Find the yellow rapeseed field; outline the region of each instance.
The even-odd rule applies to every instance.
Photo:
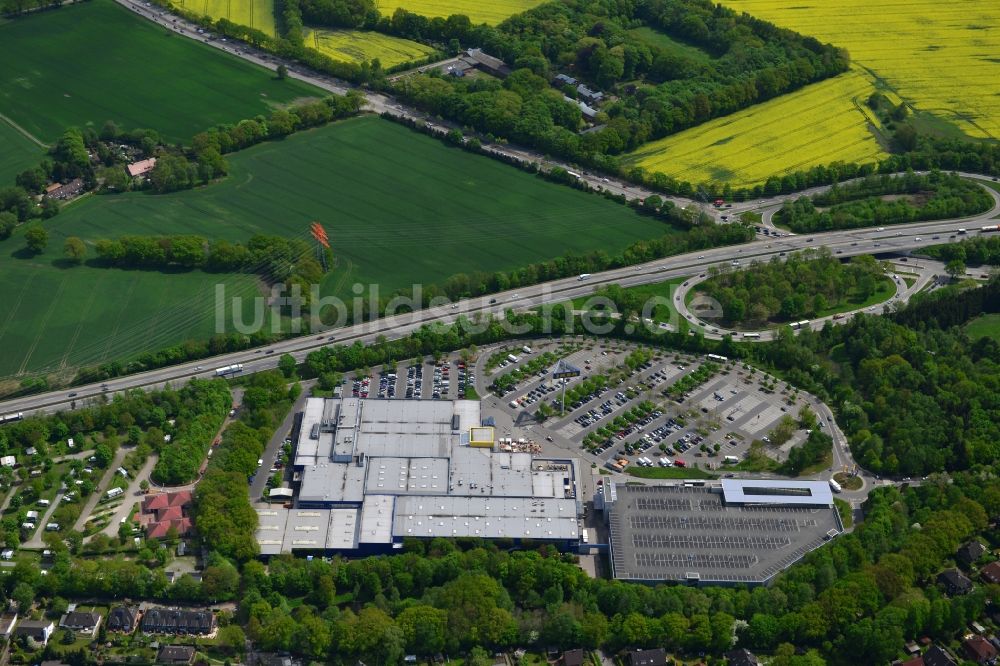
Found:
[[[225,18],[235,23],[257,29],[272,36],[276,35],[274,11],[274,0],[173,0],[174,4],[189,11],[205,15],[214,19]]]
[[[375,32],[347,30],[306,29],[305,44],[334,59],[343,61],[356,62],[378,58],[383,67],[389,67],[412,60],[423,58],[432,53],[433,49],[420,43]]]
[[[445,17],[455,14],[466,14],[474,24],[485,23],[494,25],[513,15],[542,4],[546,0],[495,0],[489,3],[482,0],[376,0],[376,6],[381,14],[389,16],[398,8],[403,8],[411,12],[432,17]]]
[[[807,0],[801,3],[782,0],[722,0],[730,7],[848,49],[854,62],[867,69],[915,109],[928,112],[953,123],[969,136],[1000,138],[1000,3],[996,0],[906,0]]]
[[[713,182],[752,186],[770,177],[836,161],[871,162],[885,155],[868,126],[878,122],[864,103],[875,87],[863,72],[853,70],[847,73],[646,145],[628,156],[627,162],[692,183]]]

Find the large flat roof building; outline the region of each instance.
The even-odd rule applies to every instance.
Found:
[[[295,444],[294,465],[296,484],[292,509],[275,505],[259,508],[258,540],[263,556],[286,552],[373,551],[398,547],[404,538],[473,537],[560,542],[570,547],[580,540],[579,513],[574,464],[569,460],[536,459],[529,453],[500,452],[483,445],[492,439],[482,426],[478,401],[371,400],[348,397],[331,399],[311,398],[306,402]]]
[[[776,574],[843,530],[827,484],[822,482],[726,480],[721,483],[705,482],[650,486],[617,484],[603,501],[609,524],[612,569],[615,578],[634,581],[764,585]]]

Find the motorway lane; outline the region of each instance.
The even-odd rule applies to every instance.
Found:
[[[481,313],[501,314],[505,308],[526,308],[589,294],[598,285],[615,283],[627,278],[634,284],[647,283],[703,272],[710,265],[727,261],[734,256],[749,259],[766,260],[780,252],[825,245],[846,255],[906,251],[928,244],[914,239],[925,235],[950,233],[959,226],[974,228],[991,219],[1000,206],[1000,199],[995,191],[990,190],[998,204],[988,213],[966,219],[892,226],[885,234],[870,229],[842,231],[759,240],[741,246],[705,250],[702,255],[687,254],[596,274],[584,283],[568,278],[481,298],[462,301],[452,306],[442,306],[336,330],[337,341],[372,343],[378,335],[402,337],[423,325],[434,322],[452,323],[460,316]],[[106,385],[94,384],[75,389],[77,402],[130,388],[157,389],[168,383],[184,382],[193,377],[211,377],[213,368],[242,362],[247,373],[276,367],[279,354],[290,353],[301,361],[307,353],[329,343],[310,335],[275,343],[267,348],[234,353],[108,381]],[[243,44],[210,40],[197,32],[197,27],[164,11],[129,0],[118,0],[119,4],[178,33],[270,69],[275,69],[280,59]],[[0,414],[68,409],[72,401],[63,390],[0,402]],[[310,73],[296,63],[286,63],[291,76],[337,94],[345,94],[351,86],[326,76]],[[588,172],[581,172],[583,179],[595,187],[603,187],[631,199],[644,198],[654,193],[641,187],[616,182]],[[424,119],[424,114],[404,107],[392,98],[382,94],[369,94],[367,107],[376,112],[387,112],[401,117]],[[492,145],[488,150],[551,166],[573,170],[573,166],[544,158],[523,148]],[[775,205],[791,197],[773,197],[734,205],[731,214]],[[682,206],[697,202],[675,197],[665,197]],[[989,178],[975,174],[962,174],[982,181]],[[795,197],[823,189],[813,188]],[[893,236],[897,230],[906,235]]]
[[[841,231],[755,241],[736,247],[717,248],[593,274],[589,279],[567,278],[484,297],[466,300],[342,328],[332,331],[337,343],[358,341],[368,345],[381,335],[391,338],[400,338],[428,323],[452,323],[460,317],[484,313],[499,315],[506,309],[523,309],[591,294],[596,287],[613,283],[644,284],[702,273],[713,264],[727,265],[733,256],[741,257],[741,262],[752,260],[766,261],[780,253],[824,245],[846,257],[862,254],[903,252],[925,246],[932,235],[940,235],[943,243],[961,227],[973,229],[990,218],[992,212],[974,218],[896,225],[883,232],[870,229]],[[64,390],[9,400],[0,404],[0,414],[46,412],[68,409],[72,400],[79,402],[102,395],[131,388],[157,389],[169,382],[175,386],[194,377],[212,377],[214,368],[239,363],[243,364],[245,373],[275,368],[280,354],[289,353],[301,361],[309,352],[330,344],[328,331],[321,336],[309,335],[278,342],[266,347],[223,355],[108,381],[106,392],[99,383],[75,388],[76,398],[70,399]]]

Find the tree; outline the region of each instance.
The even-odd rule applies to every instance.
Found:
[[[32,252],[36,254],[43,252],[47,245],[48,241],[48,233],[46,229],[39,224],[33,224],[26,230],[24,235],[27,248]]]
[[[946,264],[945,270],[948,275],[954,280],[964,276],[966,269],[965,263],[959,259],[953,259]]]
[[[218,635],[220,646],[233,653],[242,652],[245,646],[246,636],[241,627],[235,624],[231,624],[221,628]]]
[[[288,71],[287,67],[283,64],[279,64],[276,70],[277,78],[282,81],[288,77]]]
[[[64,253],[67,260],[74,265],[78,265],[82,263],[86,256],[86,247],[84,243],[79,237],[71,236],[66,239],[64,246]]]
[[[297,363],[294,357],[290,354],[285,353],[279,358],[278,368],[286,378],[292,378],[295,373],[297,367]]]
[[[35,591],[29,584],[22,582],[16,585],[11,594],[10,598],[18,604],[18,612],[23,615],[28,615],[35,598]]]
[[[18,222],[18,218],[13,212],[3,211],[0,214],[0,240],[4,240],[10,237],[14,229]]]

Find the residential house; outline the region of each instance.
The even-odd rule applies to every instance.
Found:
[[[14,612],[12,613],[3,613],[0,617],[0,638],[9,638],[13,631],[16,622],[18,618],[18,614]]]
[[[627,662],[628,666],[666,666],[666,654],[665,650],[661,648],[656,649],[638,650],[631,650],[627,656]]]
[[[990,584],[1000,584],[1000,562],[991,562],[983,567],[980,571],[980,576],[983,581]]]
[[[209,611],[197,611],[162,608],[151,608],[144,613],[141,623],[141,628],[144,633],[151,633],[189,635],[204,635],[211,634],[215,629],[215,616]]]
[[[558,87],[566,86],[570,86],[574,87],[577,86],[578,82],[575,78],[560,73],[555,76],[552,84]]]
[[[577,94],[582,100],[590,104],[597,104],[603,101],[604,93],[600,91],[596,91],[583,84],[577,85]]]
[[[190,533],[193,525],[190,514],[192,494],[189,490],[169,493],[160,493],[146,496],[143,500],[139,523],[146,527],[147,538],[165,538],[172,527],[180,536],[184,536]]]
[[[156,663],[161,664],[190,664],[194,661],[195,649],[193,646],[178,646],[172,645],[161,647],[156,658]]]
[[[156,162],[156,158],[149,158],[127,165],[126,168],[129,176],[134,178],[139,177],[145,177],[155,166]]]
[[[743,648],[730,651],[724,654],[729,666],[759,666],[759,662],[756,656],[747,649]]]
[[[943,586],[949,595],[961,595],[966,594],[971,591],[973,585],[970,579],[956,569],[949,569],[938,575],[937,582]]]
[[[898,662],[894,662],[896,666],[924,666],[923,658],[918,654],[917,656],[911,658],[904,661]]]
[[[272,653],[254,652],[251,658],[249,666],[303,666],[301,661],[288,655]]]
[[[108,616],[107,627],[109,631],[119,632],[129,634],[133,632],[138,626],[141,615],[140,610],[138,606],[130,606],[122,605],[116,607],[111,610]]]
[[[0,466],[12,468],[16,466],[16,460],[15,456],[11,455],[0,457]]]
[[[975,540],[961,546],[956,553],[956,558],[958,562],[968,567],[975,563],[981,557],[986,553],[987,549],[981,542]]]
[[[50,198],[63,200],[71,198],[79,194],[84,188],[84,181],[80,178],[76,178],[65,184],[58,184],[54,189],[46,188],[46,197]]]
[[[929,648],[923,655],[923,662],[924,666],[957,666],[957,660],[945,649],[935,645]]]
[[[37,621],[33,620],[23,620],[18,623],[14,633],[15,638],[25,637],[37,644],[41,646],[47,645],[48,641],[52,634],[55,628],[53,622],[44,620]]]
[[[996,663],[998,654],[997,648],[987,640],[981,636],[972,636],[963,641],[963,648],[969,660],[974,662],[983,666],[987,665],[991,666]]]
[[[574,649],[563,652],[562,657],[563,666],[583,666],[585,654],[582,649]]]
[[[103,618],[99,613],[93,611],[89,612],[71,611],[63,615],[58,626],[62,628],[72,630],[78,634],[92,639],[96,637],[98,629]]]

